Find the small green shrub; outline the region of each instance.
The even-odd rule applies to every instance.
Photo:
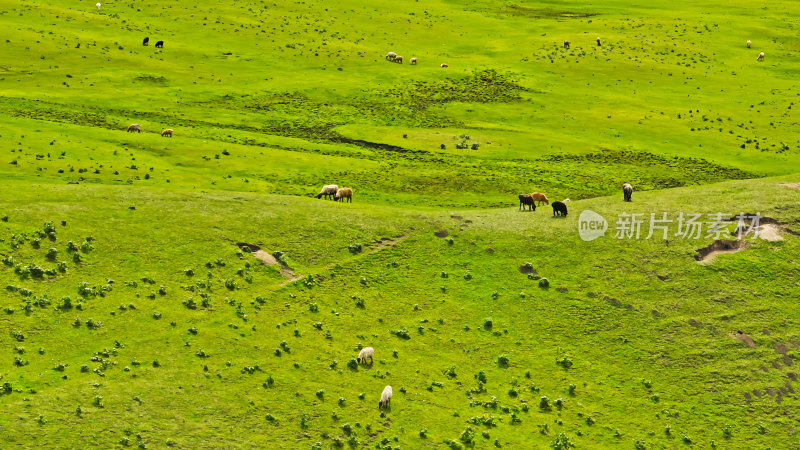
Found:
[[[509,365],[509,360],[508,356],[504,354],[498,357],[498,365],[501,367],[508,367]]]

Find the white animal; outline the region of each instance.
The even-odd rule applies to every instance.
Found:
[[[747,48],[751,48],[751,40],[747,40],[746,44],[747,46]]]
[[[397,57],[397,53],[393,52],[388,52],[385,58],[390,61],[392,61]]]
[[[416,57],[412,57],[410,60],[410,64],[415,65],[417,64],[417,59]]]
[[[443,68],[447,68],[449,67],[448,64],[444,63],[442,63],[440,67]]]
[[[102,5],[100,4],[102,3],[97,3],[96,6],[97,10],[100,11]]]
[[[360,351],[357,360],[358,364],[365,363],[367,358],[371,359],[370,360],[370,364],[372,364],[373,360],[374,350],[372,347],[365,347]]]
[[[562,199],[562,203],[566,203],[572,201],[568,198],[563,200]]]
[[[338,185],[325,185],[317,196],[318,200],[324,196],[326,197],[326,199],[330,196],[335,196],[338,190]]]
[[[757,61],[762,61],[764,58],[765,54],[762,50],[757,58]]]
[[[379,405],[379,409],[385,408],[389,403],[392,397],[392,387],[390,386],[386,386],[383,391],[380,398]]]

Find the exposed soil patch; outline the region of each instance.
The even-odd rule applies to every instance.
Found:
[[[784,183],[786,184],[781,184],[791,189],[795,189],[800,190],[800,183]]]
[[[667,276],[656,275],[659,280],[661,281],[665,281],[667,280]]]
[[[774,342],[776,343],[774,344],[776,352],[780,353],[785,355],[788,351],[789,349],[787,345],[778,342]]]
[[[697,250],[698,254],[694,256],[696,261],[703,261],[710,259],[719,254],[728,253],[735,253],[746,249],[749,245],[747,241],[741,240],[716,240],[711,245]]]
[[[566,288],[560,287],[555,289],[557,290],[556,291],[561,293],[565,293],[568,292],[568,289]]]
[[[535,269],[526,265],[523,265],[519,266],[519,271],[524,274],[536,274],[537,272]]]
[[[788,228],[786,223],[780,222],[773,218],[761,216],[758,221],[758,238],[770,241],[783,241],[783,233],[788,233],[796,236],[800,236],[800,234]],[[748,226],[741,225],[731,232],[731,236],[738,236],[745,233],[748,227],[752,225],[752,220],[746,218],[742,220]],[[724,220],[730,222],[739,222],[739,217],[735,216]],[[746,214],[745,216],[750,217],[755,216],[755,214]]]
[[[390,246],[394,246],[400,241],[406,238],[408,235],[402,235],[396,238],[382,238],[377,242],[376,249],[380,249],[385,248]]]
[[[700,325],[700,323],[694,319],[693,318],[689,320],[689,324],[694,327],[699,327]]]
[[[793,372],[788,372],[787,375],[788,376],[790,380],[795,381],[799,380],[798,379],[797,374]]]
[[[253,256],[260,260],[267,265],[275,265],[279,263],[276,258],[267,252],[263,250],[258,250],[253,252]]]
[[[756,344],[752,337],[745,333],[737,332],[735,333],[730,333],[729,336],[745,344],[749,348],[756,348]]]
[[[251,252],[253,256],[262,261],[266,265],[276,265],[279,263],[275,257],[271,254],[261,249],[258,245],[245,243],[237,243],[236,246],[243,250]]]
[[[447,237],[449,234],[449,232],[445,230],[442,230],[435,232],[434,235],[441,238]]]
[[[494,249],[490,248],[487,248],[486,251],[488,253],[494,253]]]
[[[622,305],[620,301],[618,299],[609,297],[610,296],[605,296],[604,299],[606,301],[613,305],[618,307]]]
[[[450,216],[452,219],[459,220],[463,220],[463,217],[458,215],[452,215]]]

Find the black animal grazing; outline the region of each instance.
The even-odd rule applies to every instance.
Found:
[[[156,48],[163,48],[163,46],[164,42],[162,41],[157,41],[155,45]]]
[[[624,201],[629,202],[633,201],[631,200],[633,189],[633,187],[628,183],[623,184]]]
[[[553,209],[553,213],[554,217],[558,215],[566,217],[567,215],[567,207],[565,203],[558,201],[554,201],[551,205]]]
[[[528,209],[531,210],[535,211],[536,207],[535,203],[531,195],[529,194],[519,194],[520,205],[520,209],[524,210],[525,209],[525,205],[528,205]]]
[[[145,37],[143,40],[143,46],[148,46],[149,42],[149,37]]]
[[[564,47],[568,49],[570,48],[570,46],[571,42],[567,40],[565,40],[563,44]]]

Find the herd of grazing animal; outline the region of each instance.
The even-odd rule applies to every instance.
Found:
[[[162,40],[155,42],[155,47],[158,48],[163,48],[164,41]],[[148,46],[150,41],[149,37],[145,37],[143,40],[142,45],[144,46]]]
[[[396,52],[391,51],[386,54],[385,59],[388,61],[397,63],[402,64],[404,60],[404,57],[397,54]],[[413,57],[408,60],[411,65],[417,65],[417,57]],[[445,63],[442,63],[439,67],[446,68],[449,66]]]
[[[571,202],[569,198],[565,199],[562,201],[555,201],[551,203],[544,193],[537,192],[530,194],[519,194],[519,210],[525,210],[528,206],[528,210],[535,211],[536,209],[536,203],[549,205],[553,208],[553,217],[566,217],[568,212],[566,203]],[[631,202],[632,198],[633,189],[632,185],[628,183],[624,183],[622,187],[624,196],[624,201]]]
[[[140,124],[132,124],[127,127],[127,132],[136,132],[140,133],[142,132],[142,128]],[[171,139],[174,130],[167,128],[169,129],[165,129],[160,133],[162,137],[170,137]]]
[[[374,347],[366,347],[361,349],[359,353],[357,358],[357,362],[359,365],[366,364],[368,358],[370,366],[373,364]],[[393,394],[392,387],[387,385],[383,390],[380,396],[379,405],[379,410],[387,408],[391,400]]]
[[[352,203],[353,192],[353,188],[347,187],[339,188],[338,185],[324,185],[317,197],[316,195],[317,199],[324,197],[327,199],[332,198],[336,201],[340,201],[345,202],[345,198],[348,203]]]

